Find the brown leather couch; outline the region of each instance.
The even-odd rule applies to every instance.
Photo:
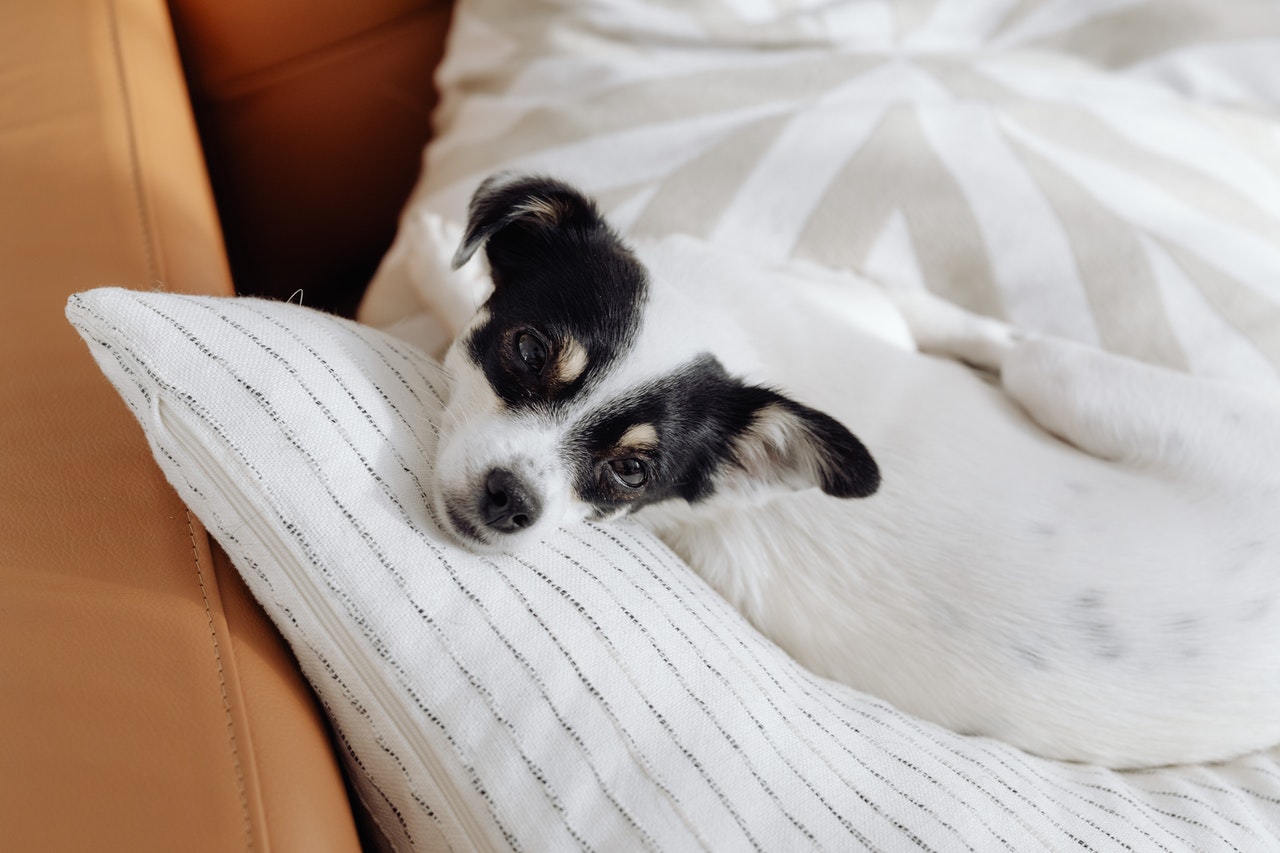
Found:
[[[286,298],[299,288],[306,304],[349,313],[393,231],[398,210],[416,175],[432,107],[431,71],[440,54],[450,11],[445,0],[5,0],[0,6],[0,409],[0,846],[7,850],[353,850],[362,842],[322,714],[284,645],[221,553],[163,480],[138,428],[62,315],[68,293],[107,284],[203,293],[251,292]]]

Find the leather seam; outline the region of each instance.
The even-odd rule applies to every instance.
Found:
[[[241,760],[219,641],[205,579],[193,522],[190,511],[186,509],[185,514],[195,568],[203,601],[209,634],[215,659],[231,756],[234,768],[244,827],[246,849],[252,851],[254,847],[251,814],[243,764]]]
[[[134,192],[134,201],[151,287],[163,287],[159,272],[150,216],[147,209],[145,188],[142,179],[141,160],[134,120],[133,104],[127,78],[123,48],[118,20],[117,0],[108,0],[107,8],[108,24],[113,54],[118,88],[125,119],[125,134],[129,160],[130,176]]]

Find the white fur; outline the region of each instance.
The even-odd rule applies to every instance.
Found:
[[[997,322],[971,316],[920,292],[891,296],[861,280],[806,267],[766,269],[687,238],[637,247],[651,274],[651,292],[635,349],[582,405],[587,408],[709,349],[731,373],[782,388],[797,401],[832,415],[863,441],[881,466],[882,487],[867,499],[838,500],[816,490],[727,492],[695,506],[669,501],[636,514],[763,631],[806,666],[958,731],[996,737],[1042,755],[1126,767],[1221,759],[1280,742],[1280,397],[1197,380],[1061,341],[1021,338]],[[533,466],[554,436],[496,412],[480,372],[450,353],[457,388],[438,466],[442,486],[498,462]],[[548,468],[536,474],[557,501],[527,536],[585,515]],[[997,386],[959,363],[916,353],[912,333],[923,349],[966,359],[1003,377]]]

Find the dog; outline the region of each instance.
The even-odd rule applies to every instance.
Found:
[[[491,290],[444,355],[452,386],[435,458],[434,510],[445,532],[474,551],[516,552],[561,525],[629,516],[653,530],[766,635],[808,668],[960,733],[994,737],[1041,756],[1125,768],[1225,759],[1280,742],[1280,395],[1192,378],[1068,342],[1027,335],[919,291],[886,290],[853,276],[797,264],[771,268],[687,237],[626,245],[585,195],[553,178],[502,173],[476,190],[450,271],[457,289]]]

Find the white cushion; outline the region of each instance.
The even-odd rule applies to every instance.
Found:
[[[219,541],[289,642],[333,722],[356,789],[389,843],[399,849],[629,850],[1002,849],[1265,850],[1280,846],[1280,751],[1219,765],[1124,773],[1039,759],[997,742],[956,735],[806,672],[764,639],[653,537],[628,524],[580,527],[559,533],[520,557],[475,556],[442,540],[426,501],[444,381],[440,367],[400,341],[368,328],[289,304],[102,289],[72,297],[67,314],[140,422],[166,477]]]
[[[1199,375],[1275,383],[1280,371],[1280,12],[1272,5],[1214,0],[1069,2],[829,0],[572,0],[460,0],[438,82],[443,98],[423,175],[401,232],[362,308],[362,318],[378,326],[450,302],[438,279],[413,259],[425,217],[461,222],[468,197],[482,178],[498,168],[549,172],[600,198],[612,221],[631,235],[694,234],[771,262],[793,257],[933,290],[978,312]]]

